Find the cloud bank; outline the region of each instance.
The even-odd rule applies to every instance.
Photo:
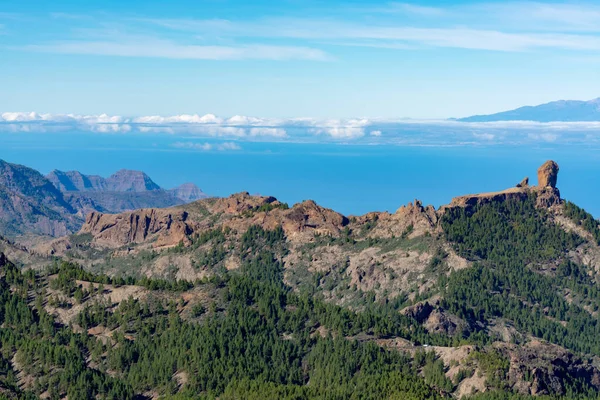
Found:
[[[176,138],[218,138],[236,140],[221,143],[182,141],[175,141],[172,148],[206,151],[228,151],[240,149],[239,142],[261,141],[266,142],[347,143],[357,143],[403,145],[442,145],[446,146],[465,145],[577,144],[600,144],[600,121],[582,122],[555,122],[543,123],[530,121],[462,122],[451,120],[400,120],[360,118],[323,120],[308,118],[268,118],[245,116],[220,117],[213,114],[185,114],[170,116],[148,116],[128,117],[103,114],[97,115],[53,114],[30,112],[5,112],[0,115],[0,133],[42,133],[69,132],[85,134],[111,134],[170,135]]]

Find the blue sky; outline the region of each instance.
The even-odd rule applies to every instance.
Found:
[[[436,1],[408,3],[354,1],[171,1],[50,1],[7,0],[0,5],[0,74],[4,77],[0,95],[0,112],[25,111],[59,114],[106,114],[123,116],[191,114],[252,115],[268,118],[283,117],[348,118],[355,117],[412,118],[442,118],[494,112],[527,104],[537,104],[559,99],[590,99],[600,96],[600,6],[590,2],[524,2]]]

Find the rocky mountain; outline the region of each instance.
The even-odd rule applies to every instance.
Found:
[[[124,170],[119,171],[108,178],[84,175],[76,171],[61,172],[54,170],[46,178],[38,172],[25,166],[8,163],[0,160],[0,231],[7,236],[38,235],[63,236],[78,231],[89,212],[97,211],[115,213],[142,208],[165,207],[187,203],[207,196],[193,184],[186,184],[170,190],[161,189],[143,172]]]
[[[477,115],[459,119],[457,121],[468,122],[481,122],[510,121],[563,122],[592,121],[600,121],[600,98],[588,101],[562,100],[535,106],[526,106],[511,110],[489,115]]]
[[[48,330],[41,323],[52,317],[56,326],[66,327],[58,338],[47,336],[48,345],[65,346],[72,331],[87,338],[79,344],[82,362],[75,365],[55,364],[28,340],[7,342],[11,357],[0,377],[0,384],[10,388],[3,376],[20,376],[20,389],[44,394],[51,386],[38,371],[50,371],[57,395],[78,398],[73,391],[86,389],[87,398],[118,392],[115,398],[177,396],[184,399],[205,393],[223,399],[255,398],[310,399],[314,398],[489,399],[579,399],[598,398],[600,382],[600,224],[590,214],[562,198],[558,186],[559,164],[549,160],[537,170],[537,186],[526,179],[506,190],[460,196],[438,209],[415,200],[392,213],[378,212],[348,217],[307,200],[290,207],[272,197],[239,193],[226,198],[212,198],[173,207],[136,210],[117,214],[90,212],[79,232],[22,250],[37,257],[64,261],[32,279],[19,278],[13,270],[0,286],[12,288],[0,301],[6,301],[7,326],[18,332],[35,332],[35,339]],[[12,305],[25,316],[28,307],[45,317],[22,327],[13,316]],[[27,267],[24,254],[13,249],[8,259]],[[27,292],[28,305],[6,297]],[[76,383],[65,385],[67,373],[79,371]]]
[[[69,171],[65,172],[54,170],[45,177],[52,182],[57,189],[66,194],[70,201],[87,209],[106,212],[120,212],[139,208],[156,207],[164,207],[191,202],[209,197],[195,185],[191,183],[187,183],[172,189],[166,190],[159,187],[149,176],[142,172],[123,169],[106,178],[95,175],[84,175],[77,171]]]

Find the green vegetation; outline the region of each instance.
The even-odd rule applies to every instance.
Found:
[[[518,329],[573,350],[600,355],[600,326],[597,319],[591,317],[582,305],[600,306],[600,293],[587,274],[586,269],[567,260],[566,253],[580,244],[582,239],[574,233],[568,233],[548,221],[544,211],[535,208],[535,199],[531,197],[525,201],[512,200],[500,203],[485,204],[472,210],[460,208],[449,210],[442,221],[446,236],[460,254],[476,262],[472,268],[455,272],[447,279],[441,279],[440,284],[443,288],[443,307],[472,323],[475,328],[477,322],[484,323],[495,318],[503,318],[512,322]],[[568,302],[561,291],[568,287],[578,302]],[[538,272],[538,268],[556,270],[553,274]]]
[[[168,249],[169,256],[191,251],[198,268],[218,266],[228,254],[240,255],[241,267],[228,272],[224,267],[212,278],[193,282],[95,274],[69,262],[56,263],[42,271],[22,271],[10,264],[0,268],[0,398],[31,399],[47,393],[50,398],[89,399],[132,399],[150,392],[167,399],[406,399],[410,400],[450,398],[463,380],[480,373],[490,391],[469,398],[473,400],[528,400],[532,397],[510,394],[509,356],[489,344],[495,339],[485,329],[492,320],[508,321],[518,330],[581,353],[600,355],[600,325],[589,312],[600,309],[600,290],[586,267],[569,260],[566,254],[581,244],[583,239],[550,223],[544,211],[536,209],[534,196],[526,200],[486,204],[470,209],[451,209],[443,216],[442,227],[446,238],[460,255],[474,261],[473,267],[448,274],[447,256],[440,237],[423,236],[411,239],[412,226],[399,238],[379,239],[361,237],[376,226],[376,219],[358,235],[347,228],[340,238],[318,237],[309,246],[332,244],[357,250],[371,246],[395,249],[427,248],[435,251],[424,272],[439,277],[439,285],[431,290],[441,293],[440,308],[467,321],[471,327],[455,337],[428,332],[417,320],[398,312],[408,302],[405,293],[395,298],[377,297],[374,291],[361,293],[360,306],[353,311],[324,301],[318,294],[319,287],[333,293],[344,278],[348,262],[341,261],[327,273],[315,273],[310,284],[295,291],[285,283],[283,261],[288,252],[284,230],[251,226],[241,237],[229,229],[214,228],[191,238],[191,246]],[[575,373],[563,372],[557,378],[565,389],[564,397],[540,397],[544,400],[580,400],[597,398],[587,381]],[[455,346],[469,343],[475,346],[467,359],[447,365],[424,345]],[[111,304],[103,295],[125,285],[143,286],[145,295]],[[377,343],[378,339],[405,340],[423,348],[413,354],[389,350]],[[47,307],[72,308],[64,312],[79,311],[65,327],[45,311]],[[588,230],[591,223],[582,210],[566,212]],[[157,254],[149,250],[138,254],[137,262],[150,262]],[[452,380],[445,375],[450,368],[455,368]],[[20,375],[31,385],[18,384]],[[87,238],[81,235],[79,245],[84,246]],[[528,369],[525,379],[534,379]]]
[[[564,205],[564,211],[566,216],[572,220],[578,225],[583,227],[586,230],[592,234],[596,242],[596,243],[600,245],[600,231],[599,222],[590,214],[584,210],[573,203],[568,201],[566,201]]]

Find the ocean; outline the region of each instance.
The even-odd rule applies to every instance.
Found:
[[[402,205],[417,199],[437,207],[449,203],[454,196],[504,189],[515,185],[528,175],[535,184],[537,168],[546,160],[553,159],[560,165],[558,184],[562,197],[572,201],[600,217],[600,153],[596,147],[583,144],[547,143],[528,145],[494,144],[409,144],[346,142],[241,141],[166,134],[106,134],[73,132],[51,133],[5,133],[1,133],[0,158],[10,162],[24,164],[45,174],[54,169],[79,171],[83,173],[107,176],[122,168],[142,170],[162,187],[169,188],[187,182],[194,182],[207,193],[216,196],[223,196],[242,191],[274,196],[290,204],[309,199],[347,215],[359,215],[371,211],[394,211]]]

